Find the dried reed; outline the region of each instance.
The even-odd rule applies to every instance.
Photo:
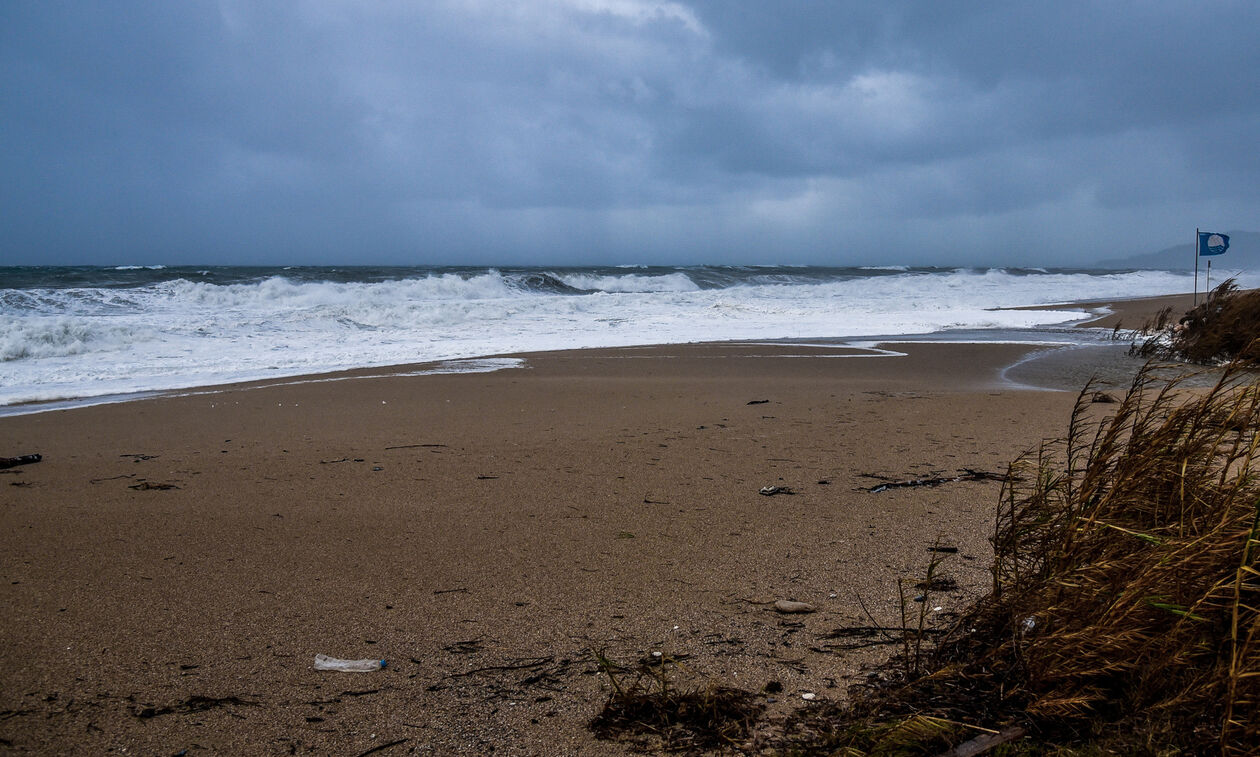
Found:
[[[1227,279],[1209,294],[1203,303],[1186,313],[1175,326],[1168,328],[1170,310],[1162,311],[1154,322],[1149,322],[1139,333],[1150,336],[1140,344],[1135,343],[1130,351],[1144,357],[1170,358],[1203,364],[1209,364],[1238,359],[1260,360],[1260,290],[1239,291],[1233,279]]]
[[[899,723],[964,723],[993,729],[1024,726],[1036,745],[1006,745],[1015,750],[1117,751],[1123,753],[1256,754],[1260,746],[1260,485],[1255,458],[1260,441],[1260,384],[1236,363],[1208,390],[1193,391],[1144,369],[1122,401],[1100,408],[1089,386],[1079,396],[1066,437],[1020,458],[1011,467],[997,513],[992,593],[978,603],[944,639],[927,669],[936,672],[861,696],[850,710],[813,714],[796,724],[789,748],[854,754],[936,754],[943,738],[955,744],[966,732],[938,729],[916,745],[879,746],[872,737]]]

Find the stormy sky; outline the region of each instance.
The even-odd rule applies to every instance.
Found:
[[[326,0],[130,2],[7,0],[0,16],[0,264],[546,264],[719,263],[1076,265],[1188,242],[1195,227],[1222,231],[1260,227],[1260,4],[1252,0],[1060,0],[1052,3],[831,0]]]

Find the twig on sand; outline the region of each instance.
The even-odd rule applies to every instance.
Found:
[[[358,757],[365,757],[368,755],[408,742],[410,739],[405,738],[384,744],[379,745],[359,754]]]
[[[445,678],[460,678],[487,672],[508,671],[534,669],[551,663],[555,657],[549,657],[529,658],[513,661],[505,665],[482,667],[462,672],[446,674]]]

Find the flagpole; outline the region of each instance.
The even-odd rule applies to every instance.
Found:
[[[1198,262],[1199,252],[1198,248],[1199,242],[1199,237],[1200,231],[1196,226],[1194,241],[1192,248],[1195,260],[1195,268],[1194,289],[1193,306],[1197,307],[1197,297],[1198,291],[1197,287],[1198,273]]]

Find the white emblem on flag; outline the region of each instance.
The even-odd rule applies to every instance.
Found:
[[[1223,238],[1218,234],[1213,234],[1208,237],[1207,244],[1208,248],[1223,247],[1225,243]]]

